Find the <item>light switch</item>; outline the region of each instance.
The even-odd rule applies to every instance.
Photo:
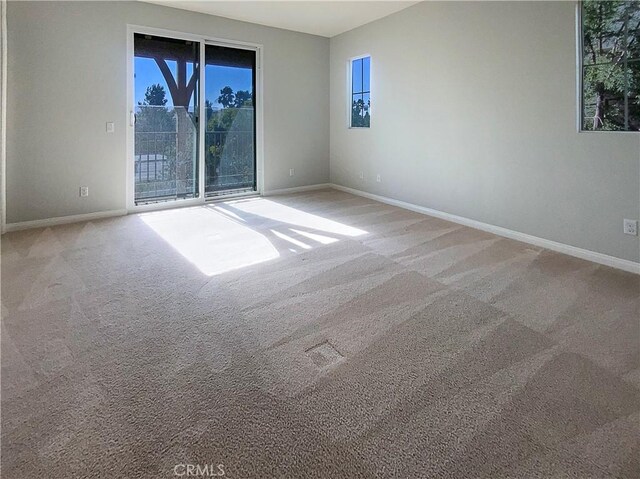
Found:
[[[106,132],[109,133],[114,133],[115,131],[115,126],[114,122],[107,122],[106,125]]]

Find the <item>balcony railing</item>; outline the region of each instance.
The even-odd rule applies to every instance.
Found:
[[[213,193],[225,190],[235,190],[253,187],[255,178],[254,173],[254,131],[237,131],[209,131],[205,133],[206,166],[205,171],[205,192]]]
[[[177,132],[157,131],[135,131],[135,191],[137,200],[147,200],[169,198],[176,198],[192,196],[197,192],[197,169],[192,154],[183,159],[176,155],[176,147],[179,140]],[[205,135],[205,190],[208,195],[230,190],[237,190],[253,188],[255,182],[254,151],[254,131],[207,131]]]

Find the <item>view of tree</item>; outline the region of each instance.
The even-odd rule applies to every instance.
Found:
[[[224,108],[216,110],[213,105],[208,99],[205,103],[205,109],[207,113],[207,131],[228,131],[232,129],[244,131],[251,131],[253,128],[253,97],[250,91],[240,90],[234,93],[233,89],[228,85],[221,90],[217,102]]]
[[[205,160],[210,177],[207,183],[212,185],[221,178],[232,177],[239,187],[250,186],[253,182],[253,164],[254,152],[253,135],[254,121],[253,96],[251,92],[246,90],[240,90],[235,93],[230,86],[226,86],[220,90],[220,95],[217,99],[217,103],[222,105],[222,109],[215,109],[210,101],[205,102],[207,125],[206,131],[208,148]],[[246,181],[240,181],[241,177],[246,177]]]
[[[144,100],[138,104],[144,105],[165,106],[167,102],[165,89],[159,84],[153,84],[146,89]]]
[[[370,95],[370,57],[366,56],[351,60],[351,69],[350,73],[351,93],[352,104],[351,109],[351,118],[350,127],[370,127],[370,114],[371,110]]]
[[[583,128],[589,130],[640,130],[640,1],[602,0],[586,0],[582,2],[583,44]]]
[[[235,95],[235,108],[239,108],[247,106],[252,106],[252,96],[250,92],[246,90],[239,90]]]
[[[231,87],[227,86],[220,90],[220,95],[217,100],[224,108],[229,108],[235,105],[235,96],[233,91]]]
[[[136,168],[136,199],[157,196],[191,197],[196,195],[198,119],[194,93],[198,90],[200,45],[196,42],[171,39],[135,33],[134,37],[135,75],[137,87],[144,85],[144,96],[140,98],[136,107],[135,142]]]
[[[199,117],[198,93],[201,64],[199,60],[201,44],[139,34],[134,34],[134,43],[136,90],[135,127],[135,189],[136,201],[159,197],[191,197],[198,194],[198,160],[206,163],[205,192],[252,187],[255,179],[254,164],[255,155],[254,100],[252,88],[234,90],[239,86],[252,85],[254,53],[238,53],[237,68],[230,72],[227,65],[229,52],[205,49],[214,61],[218,55],[224,56],[222,65],[207,63],[207,75],[213,75],[213,82],[222,80],[219,95],[212,96],[210,91],[205,92],[203,118]],[[206,147],[204,158],[198,158],[198,137],[200,121],[204,126],[204,140]]]
[[[220,90],[217,102],[223,108],[216,108],[211,101],[205,100],[206,130],[208,148],[206,156],[207,170],[212,177],[210,181],[221,176],[247,176],[246,184],[250,186],[253,182],[253,133],[254,123],[253,94],[247,90],[234,91],[229,85]],[[154,169],[152,179],[157,182],[159,177],[169,181],[175,179],[176,155],[176,137],[178,129],[176,118],[176,109],[167,107],[168,101],[166,91],[161,84],[154,84],[147,87],[143,101],[138,102],[136,121],[136,155],[149,155],[146,160],[162,166],[162,170]],[[225,172],[220,171],[223,164]]]
[[[166,106],[167,102],[166,93],[163,86],[159,84],[154,84],[146,88],[144,100],[138,104],[139,110],[136,120],[136,130],[143,132],[166,132],[175,130],[175,121],[173,116]]]
[[[363,99],[359,99],[352,102],[352,116],[351,127],[370,127],[370,99],[365,103]]]
[[[157,153],[157,143],[153,145],[150,139],[155,137],[159,134],[173,133],[176,129],[176,124],[174,115],[166,106],[167,102],[166,93],[164,87],[159,84],[154,84],[146,88],[144,100],[138,103],[138,109],[136,117],[136,133],[153,133],[153,135],[136,135],[136,150],[137,154]]]

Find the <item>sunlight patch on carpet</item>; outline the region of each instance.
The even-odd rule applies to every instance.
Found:
[[[228,203],[225,206],[245,213],[250,215],[268,219],[291,225],[305,228],[314,232],[334,234],[349,237],[357,237],[368,233],[366,231],[353,227],[316,215],[269,200],[259,198],[250,200]]]
[[[140,214],[142,220],[186,259],[198,268],[203,274],[211,276],[268,261],[279,257],[279,252],[265,236],[239,222],[206,207],[194,207]]]

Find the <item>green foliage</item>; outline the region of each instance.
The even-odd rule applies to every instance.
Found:
[[[192,163],[197,128],[193,114],[180,108],[167,108],[166,92],[160,84],[148,86],[143,101],[138,104],[136,115],[135,155],[140,156],[138,168],[146,167],[136,185],[136,194],[143,195],[163,190],[175,189],[176,178],[185,178],[188,182],[195,179]],[[206,141],[207,147],[205,159],[209,176],[207,185],[217,184],[221,181],[228,181],[235,187],[252,186],[254,179],[254,119],[253,96],[249,90],[235,92],[228,86],[221,90],[217,102],[224,108],[216,109],[211,101],[205,100]]]
[[[167,101],[165,89],[160,84],[155,84],[147,87],[144,100],[138,104],[138,109],[136,117],[136,132],[170,132],[175,131],[175,122],[174,115],[170,112],[166,106]]]
[[[217,102],[224,108],[216,110],[210,102],[205,103],[207,123],[206,132],[206,142],[208,146],[205,160],[210,177],[207,184],[213,184],[221,178],[227,176],[233,176],[236,187],[249,186],[253,183],[253,171],[254,145],[253,140],[254,120],[253,95],[248,91],[241,91],[234,92],[231,87],[227,86],[221,89]]]
[[[583,128],[597,130],[640,130],[640,104],[639,100],[640,80],[640,1],[624,1],[584,0],[582,4],[583,38]]]
[[[370,99],[365,103],[363,99],[359,99],[352,102],[352,110],[351,127],[370,127]]]
[[[235,96],[233,91],[231,87],[227,86],[220,90],[220,95],[217,100],[224,108],[228,108],[235,104]]]
[[[142,105],[165,106],[167,102],[166,93],[163,86],[159,84],[154,84],[146,88],[144,101],[138,104]]]
[[[170,180],[175,178],[175,171],[176,145],[175,139],[176,125],[175,115],[166,106],[167,102],[165,89],[159,84],[154,84],[146,88],[144,100],[138,104],[136,115],[135,133],[135,155],[139,155],[147,161],[156,162],[149,177],[149,185],[144,184],[146,177],[141,179],[137,184],[138,193],[143,194],[146,189],[158,188],[157,180]]]
[[[253,109],[248,107],[238,108],[228,108],[215,111],[212,111],[207,123],[207,131],[214,131],[223,132],[235,130],[236,131],[251,131],[253,128]]]
[[[241,90],[235,93],[235,107],[240,108],[250,106],[253,104],[252,96],[250,92],[246,90]]]

